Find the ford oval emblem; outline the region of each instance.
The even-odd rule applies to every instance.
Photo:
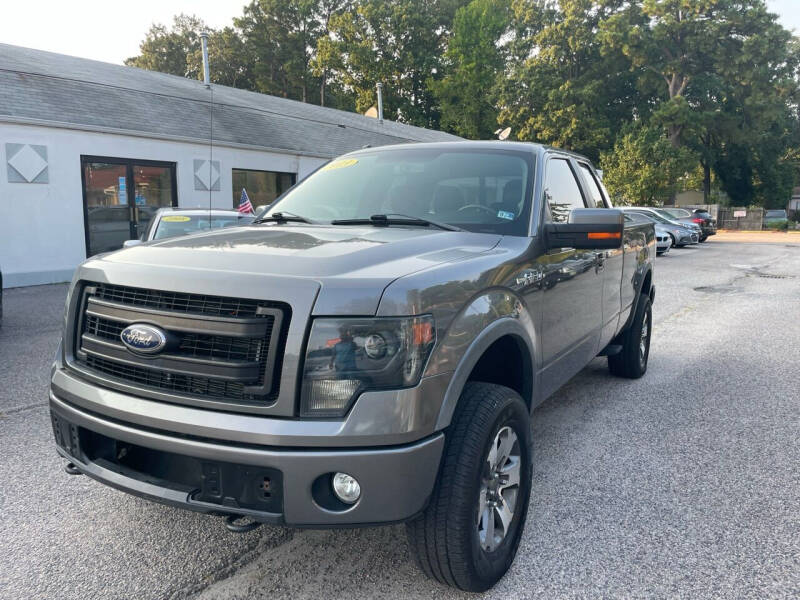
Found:
[[[157,327],[145,324],[131,324],[122,330],[120,337],[124,345],[130,350],[134,352],[146,354],[155,354],[163,350],[166,345],[167,341],[165,332]]]

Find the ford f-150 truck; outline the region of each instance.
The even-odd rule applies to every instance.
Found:
[[[331,161],[289,191],[253,224],[141,245],[89,259],[77,271],[68,294],[63,341],[53,368],[50,404],[56,443],[70,473],[84,474],[123,491],[182,508],[225,516],[231,530],[265,522],[301,527],[327,527],[406,522],[410,549],[426,575],[471,592],[488,589],[509,569],[520,541],[531,492],[531,411],[597,356],[606,356],[612,374],[633,379],[645,374],[649,356],[655,241],[652,223],[627,223],[611,203],[599,177],[587,158],[534,144],[499,142],[450,142],[365,149]]]

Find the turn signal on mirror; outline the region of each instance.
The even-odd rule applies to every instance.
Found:
[[[622,233],[618,232],[591,232],[587,234],[588,239],[592,240],[605,239],[620,239]]]

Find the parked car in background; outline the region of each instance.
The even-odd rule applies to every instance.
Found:
[[[782,209],[773,209],[765,211],[763,222],[766,227],[774,227],[788,221],[788,215],[786,210]]]
[[[696,209],[693,211],[681,208],[665,208],[657,209],[659,213],[668,218],[674,219],[684,223],[697,225],[701,231],[700,242],[706,241],[709,236],[716,234],[716,222],[708,212],[704,209]]]
[[[630,212],[625,214],[625,218],[626,222],[637,223],[648,223],[653,224],[655,229],[657,254],[662,255],[668,253],[673,244],[671,235],[667,228],[662,224],[657,222],[646,215],[636,212]]]
[[[626,214],[636,213],[645,215],[657,223],[662,224],[671,237],[673,247],[682,247],[691,244],[699,243],[700,234],[696,228],[689,228],[687,224],[683,224],[679,222],[668,219],[651,208],[641,207],[625,207],[623,209]]]
[[[653,211],[665,219],[686,227],[697,234],[698,242],[705,241],[702,231],[701,225],[697,223],[691,218],[684,220],[675,217],[666,209],[658,207],[648,207]]]
[[[129,240],[124,243],[124,247],[131,247],[147,241],[164,239],[226,227],[250,224],[254,219],[255,215],[244,215],[235,210],[206,209],[196,208],[191,209],[171,208],[163,208],[158,210],[150,221],[146,230],[138,240]]]
[[[708,237],[717,233],[717,222],[706,209],[695,209],[692,213],[695,219],[702,219],[702,222],[699,222],[704,233]]]

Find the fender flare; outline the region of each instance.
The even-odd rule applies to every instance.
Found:
[[[651,301],[654,301],[655,295],[655,285],[652,281],[652,276],[653,270],[652,265],[649,265],[643,272],[636,286],[636,293],[631,308],[630,312],[626,320],[624,327],[620,330],[620,334],[627,330],[630,326],[638,307],[638,303],[642,294],[642,290],[644,282],[650,273],[651,279],[650,295]]]
[[[537,388],[537,370],[535,364],[536,356],[535,347],[526,330],[518,320],[512,317],[506,316],[498,319],[489,324],[472,342],[458,364],[448,384],[435,426],[435,430],[439,431],[447,427],[451,421],[462,392],[469,376],[476,365],[485,352],[491,345],[502,337],[510,335],[518,339],[526,348],[530,357],[528,384],[529,389],[525,390],[527,398],[523,398],[528,404],[530,411],[536,404],[532,396]]]

